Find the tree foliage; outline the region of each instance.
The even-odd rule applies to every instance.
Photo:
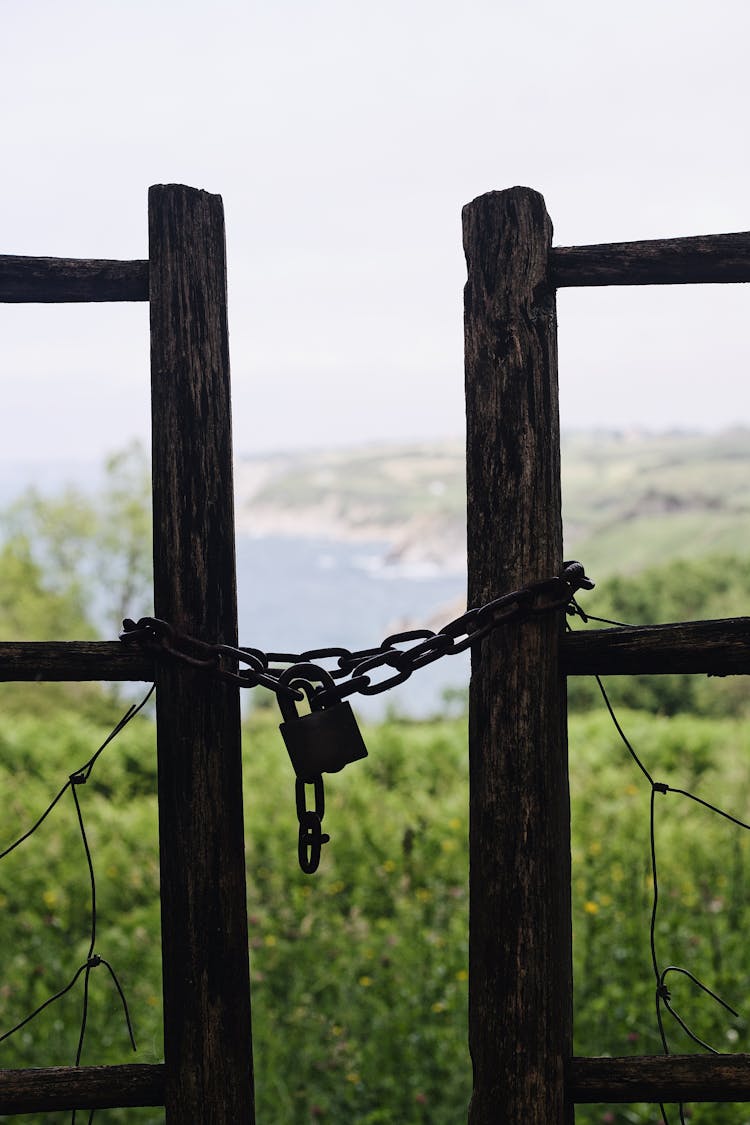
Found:
[[[580,600],[586,612],[627,624],[637,625],[737,617],[746,615],[750,606],[750,558],[731,556],[714,556],[700,559],[676,560],[646,570],[634,576],[617,576],[607,580]],[[750,710],[750,696],[746,677],[709,678],[696,675],[675,675],[611,677],[607,681],[607,690],[615,704],[667,715],[696,711],[711,716],[746,715]],[[570,706],[579,710],[593,706],[598,698],[598,690],[592,679],[570,678],[569,683]],[[608,627],[592,620],[589,627]]]
[[[77,639],[116,635],[124,616],[148,614],[151,603],[151,529],[149,471],[144,449],[136,443],[107,459],[102,487],[93,491],[69,486],[51,497],[29,488],[0,518],[0,637],[10,640]]]

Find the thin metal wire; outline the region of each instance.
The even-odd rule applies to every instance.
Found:
[[[581,610],[578,615],[581,616],[584,621],[592,621],[600,623],[613,625],[613,626],[629,628],[638,627],[631,623],[627,623],[617,620],[597,616]]]
[[[652,879],[652,902],[649,932],[649,941],[652,964],[656,982],[655,995],[656,1019],[663,1050],[666,1056],[670,1054],[669,1042],[662,1014],[662,1006],[695,1044],[714,1055],[720,1053],[695,1034],[671,1003],[671,995],[665,983],[668,973],[679,973],[690,979],[698,988],[720,1004],[736,1018],[739,1014],[733,1007],[686,969],[675,965],[660,969],[656,945],[656,936],[659,896],[659,890],[656,836],[656,795],[673,793],[687,798],[743,829],[750,831],[750,825],[710,802],[686,790],[674,787],[662,782],[656,782],[636,752],[618,720],[600,677],[594,676],[615,728],[633,760],[650,785],[649,837]],[[681,1125],[686,1124],[684,1104],[680,1102],[677,1106]],[[664,1103],[658,1103],[665,1125],[670,1125]]]
[[[35,833],[76,778],[80,777],[83,782],[87,780],[99,756],[108,745],[145,705],[153,692],[156,685],[152,685],[145,697],[138,705],[132,705],[126,713],[119,721],[92,757],[78,770],[69,776],[68,780],[38,819],[25,833],[0,853],[0,861],[3,859]]]
[[[73,987],[86,968],[86,962],[76,970],[76,972],[70,982],[62,989],[46,1000],[22,1020],[9,1030],[0,1035],[0,1044],[14,1034],[25,1026],[44,1010],[56,1001],[66,995]]]
[[[91,925],[90,942],[87,957],[87,963],[93,955],[96,937],[96,884],[92,858],[86,834],[79,800],[77,794],[77,782],[73,782],[71,788],[72,795],[74,801],[90,878],[91,896]],[[88,980],[88,968],[87,970],[86,984]]]
[[[66,986],[45,1001],[8,1031],[0,1035],[0,1043],[11,1037],[48,1007],[71,991],[83,973],[84,980],[82,1015],[75,1061],[75,1067],[80,1066],[88,1017],[90,971],[100,965],[105,965],[113,981],[122,1005],[129,1037],[133,1050],[137,1049],[129,1010],[124,992],[112,966],[108,961],[95,953],[97,925],[97,908],[96,881],[92,854],[85,828],[83,814],[77,791],[78,787],[87,782],[97,761],[104,750],[123,729],[146,705],[155,689],[153,683],[141,702],[130,707],[95,752],[81,768],[70,774],[67,781],[42,814],[26,832],[0,853],[0,861],[36,833],[69,788],[72,794],[89,876],[90,894],[90,922],[89,945],[86,959]],[[77,1110],[72,1109],[71,1125],[75,1125]],[[89,1125],[93,1122],[95,1110],[91,1109],[88,1120]]]
[[[647,779],[650,785],[653,786],[654,782],[651,775],[637,754],[635,750],[625,734],[616,716],[601,679],[598,675],[594,677],[597,684],[602,695],[606,706],[614,725],[621,739],[638,767]]]

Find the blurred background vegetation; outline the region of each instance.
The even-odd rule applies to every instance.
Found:
[[[248,886],[258,1120],[270,1125],[313,1121],[453,1125],[464,1118],[471,1082],[466,1023],[468,905],[466,721],[455,692],[440,714],[417,722],[393,713],[364,731],[370,757],[329,781],[326,823],[333,840],[314,879],[297,869],[293,781],[271,696],[258,698],[246,718],[244,758],[249,882]],[[648,936],[652,894],[649,848],[649,786],[628,756],[590,680],[570,682],[576,1052],[582,1054],[659,1053]],[[132,604],[150,611],[148,472],[143,453],[136,446],[110,459],[101,489],[25,494],[3,513],[0,529],[0,638],[9,639],[112,637]],[[139,1052],[132,1056],[119,999],[104,968],[92,971],[84,1064],[160,1060],[162,1051],[155,738],[152,716],[146,710],[107,749],[79,794],[98,881],[98,953],[114,966],[130,1005]],[[673,1004],[699,1036],[720,1051],[750,1051],[749,834],[682,797],[660,796],[657,832],[661,893],[657,937],[660,961],[686,967],[741,1012],[734,1018],[683,980],[673,980]],[[87,866],[71,796],[67,793],[36,834],[0,863],[0,1034],[67,983],[87,954],[90,918]],[[745,678],[613,677],[606,685],[624,728],[652,775],[750,820],[750,705]],[[1,850],[29,828],[72,772],[91,756],[125,709],[124,688],[113,685],[0,684],[0,782],[5,798]],[[750,594],[750,553],[742,534],[716,549],[666,554],[663,509],[650,553],[639,541],[636,554],[645,561],[618,574],[616,551],[595,591],[580,599],[590,613],[634,623],[744,615]],[[72,1064],[80,1030],[82,982],[0,1046],[0,1066]],[[656,1106],[591,1106],[576,1110],[583,1125],[658,1121]],[[695,1105],[691,1121],[735,1124],[750,1121],[750,1108]],[[96,1121],[157,1123],[164,1113],[149,1109],[100,1111]],[[673,1052],[697,1050],[675,1025],[669,1032]],[[623,481],[624,467],[598,465],[598,480]],[[750,487],[735,486],[732,502],[740,513]],[[23,1121],[68,1121],[68,1115],[25,1115]],[[683,489],[694,496],[698,487],[692,466]],[[669,494],[682,495],[675,469]]]

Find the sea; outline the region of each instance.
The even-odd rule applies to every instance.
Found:
[[[428,626],[433,629],[451,619],[466,591],[466,572],[446,571],[426,565],[396,565],[386,562],[388,544],[274,537],[240,537],[237,542],[238,609],[241,643],[269,651],[301,652],[307,649],[332,646],[354,650],[377,646],[388,636],[401,630]],[[405,683],[374,696],[356,696],[352,701],[355,711],[372,718],[391,712],[422,718],[445,710],[447,694],[468,686],[468,655],[447,656],[413,674]],[[386,668],[372,675],[375,683],[391,673]]]

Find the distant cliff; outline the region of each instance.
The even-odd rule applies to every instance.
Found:
[[[750,554],[750,429],[737,429],[716,434],[572,433],[563,437],[563,510],[567,556],[581,557],[592,573],[631,572],[667,558],[692,557],[713,552]],[[240,534],[380,541],[384,562],[430,565],[442,570],[461,568],[465,551],[465,486],[463,445],[457,440],[408,445],[374,445],[345,450],[308,452],[241,459],[236,470],[237,524]]]
[[[458,441],[415,445],[377,445],[348,450],[299,453],[241,460],[236,468],[237,526],[241,534],[313,537],[380,542],[385,561],[396,563],[430,563],[441,569],[461,569],[465,564],[465,484],[463,447]]]

